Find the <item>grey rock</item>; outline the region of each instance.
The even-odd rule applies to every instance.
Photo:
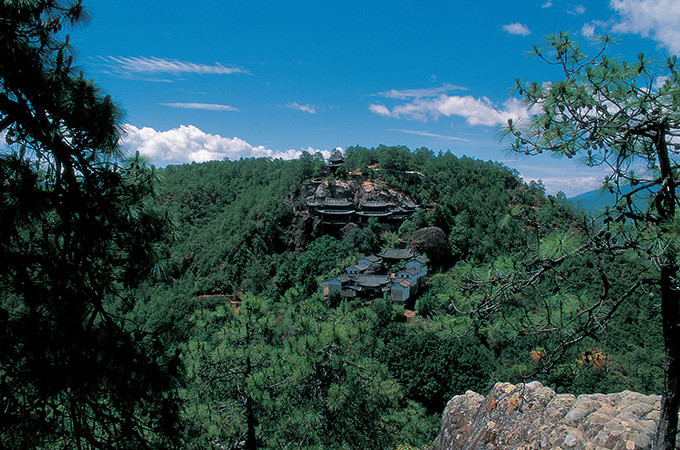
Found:
[[[433,444],[433,449],[593,449],[639,449],[650,448],[656,429],[660,406],[660,396],[649,396],[629,391],[612,394],[591,394],[576,396],[568,394],[556,394],[553,390],[535,381],[525,384],[497,383],[486,397],[470,391],[449,401],[443,416],[441,432]]]

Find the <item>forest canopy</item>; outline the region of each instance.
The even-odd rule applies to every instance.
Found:
[[[516,172],[499,163],[400,146],[348,147],[341,165],[330,171],[320,153],[289,160],[261,158],[153,168],[141,157],[123,158],[119,146],[122,116],[117,104],[75,68],[66,29],[85,19],[81,1],[0,1],[0,127],[7,144],[0,153],[0,284],[3,294],[0,307],[0,446],[39,448],[258,448],[422,447],[434,441],[445,402],[469,389],[485,392],[497,381],[522,382],[537,379],[558,390],[576,393],[630,389],[654,394],[662,390],[664,346],[659,286],[642,282],[632,290],[627,282],[675,269],[675,249],[662,248],[651,265],[638,252],[653,252],[653,230],[674,231],[674,169],[655,180],[625,179],[659,186],[656,202],[634,210],[628,195],[601,220],[593,219],[561,195],[547,197],[540,183],[524,183]],[[401,306],[386,296],[367,299],[321,294],[318,285],[381,249],[412,247],[430,229],[443,258],[434,259],[418,297]],[[309,186],[349,184],[377,185],[419,205],[412,215],[395,225],[373,218],[343,227],[311,227],[305,195]],[[647,247],[618,248],[623,242],[595,229],[613,222],[620,237],[635,230]],[[548,94],[546,114],[561,109],[552,93],[521,85],[519,89],[536,99]],[[649,140],[613,141],[618,151],[631,146],[637,157]],[[533,144],[553,146],[553,136],[538,133]],[[601,252],[580,251],[596,239]],[[530,145],[511,127],[519,147]],[[617,218],[635,216],[635,229]],[[403,260],[387,269],[404,270]],[[646,74],[644,59],[635,69]],[[582,122],[599,119],[586,113]]]

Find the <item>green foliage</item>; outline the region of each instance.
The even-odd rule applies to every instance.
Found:
[[[63,26],[75,25],[85,17],[81,2],[41,0],[26,2],[0,2],[0,131],[6,131],[7,145],[0,155],[0,286],[4,294],[0,306],[0,446],[7,448],[61,447],[124,448],[164,447],[177,442],[177,406],[172,390],[178,362],[164,352],[163,343],[152,329],[143,329],[124,317],[135,305],[132,290],[149,277],[160,277],[166,270],[166,245],[173,232],[168,216],[154,204],[156,174],[138,157],[123,161],[119,158],[120,112],[109,98],[81,74],[76,76],[68,37],[59,33]]]
[[[559,258],[576,250],[580,243],[579,236],[569,231],[552,230],[545,239],[540,242],[539,251],[540,256],[545,259]]]
[[[198,312],[192,317],[196,327],[195,337],[184,346],[183,356],[191,382],[185,396],[187,418],[194,426],[192,437],[194,446],[217,445],[233,446],[242,441],[249,447],[260,445],[270,448],[284,448],[289,446],[320,447],[362,447],[385,448],[401,443],[421,445],[431,439],[422,408],[414,404],[403,404],[400,388],[384,366],[371,356],[376,344],[371,332],[372,317],[365,309],[352,309],[346,303],[334,311],[325,310],[318,302],[304,301],[295,308],[290,304],[275,304],[264,298],[248,298],[235,309],[228,305],[213,311]]]
[[[181,270],[192,274],[195,294],[231,294],[242,290],[256,294],[268,288],[280,265],[279,256],[291,248],[294,214],[291,201],[303,180],[320,172],[323,160],[305,153],[300,159],[293,161],[258,159],[247,159],[168,167],[160,172],[165,181],[161,194],[164,206],[177,212],[184,240],[174,249],[175,259],[180,262]]]
[[[427,407],[429,411],[436,413],[442,411],[447,402],[455,395],[462,394],[466,391],[487,392],[495,381],[490,377],[494,372],[495,362],[492,354],[484,349],[476,339],[468,336],[459,337],[438,331],[424,330],[412,325],[404,324],[395,324],[386,329],[389,334],[382,358],[403,387],[407,398],[417,401]]]
[[[306,251],[297,258],[295,277],[303,292],[310,293],[314,291],[320,282],[329,277],[338,274],[333,272],[343,270],[346,266],[339,264],[339,260],[347,254],[347,247],[340,241],[331,236],[325,235],[316,240],[311,243]]]
[[[545,49],[534,48],[534,53],[546,62],[561,67],[562,77],[549,83],[516,81],[516,91],[539,111],[527,124],[508,123],[504,134],[511,139],[511,149],[529,154],[548,152],[556,156],[578,157],[589,166],[607,166],[612,172],[605,177],[603,189],[616,195],[615,206],[604,213],[602,228],[587,233],[586,244],[579,253],[641,261],[643,268],[630,279],[625,293],[613,293],[606,285],[616,278],[598,263],[596,269],[603,280],[604,289],[597,307],[586,311],[596,311],[595,321],[608,321],[624,301],[653,284],[659,288],[666,362],[660,421],[655,442],[656,448],[674,448],[678,426],[678,413],[680,405],[680,309],[677,302],[678,276],[676,229],[678,198],[675,188],[678,184],[677,163],[680,148],[673,142],[680,129],[680,80],[674,55],[662,66],[650,61],[641,53],[635,62],[620,61],[605,54],[610,37],[602,37],[593,57],[568,34],[560,33],[548,37]],[[548,253],[559,254],[564,249],[548,244]],[[595,326],[584,323],[581,330],[587,336]],[[652,198],[648,203],[639,198]]]
[[[347,249],[352,249],[363,254],[377,253],[380,249],[378,234],[374,231],[373,227],[368,226],[368,227],[359,228],[359,227],[351,229],[343,238],[343,243]]]

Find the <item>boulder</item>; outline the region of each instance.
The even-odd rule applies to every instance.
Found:
[[[409,243],[409,247],[417,254],[425,254],[430,260],[433,267],[447,267],[453,264],[451,250],[446,233],[441,228],[435,227],[426,227],[415,231]]]
[[[525,384],[497,383],[486,397],[469,391],[450,400],[444,412],[441,431],[433,445],[433,449],[633,449],[650,448],[655,434],[660,408],[660,396],[641,394],[629,391],[612,394],[585,394],[577,397],[570,394],[559,394],[535,381]]]

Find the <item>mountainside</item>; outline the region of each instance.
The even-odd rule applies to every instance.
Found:
[[[177,218],[176,240],[169,244],[170,257],[160,266],[155,278],[136,292],[138,300],[128,315],[131,323],[161,331],[186,368],[186,416],[192,427],[188,436],[196,448],[211,446],[237,447],[245,432],[254,433],[263,447],[284,448],[294,442],[303,446],[325,448],[352,447],[393,448],[399,443],[418,447],[434,441],[446,400],[470,390],[486,393],[499,379],[517,383],[529,376],[562,392],[660,391],[663,348],[655,286],[627,295],[625,281],[649,269],[634,258],[614,259],[562,258],[588,238],[588,223],[563,196],[546,196],[540,185],[522,183],[517,173],[499,164],[420,149],[381,146],[373,149],[349,147],[342,161],[332,167],[319,155],[305,155],[297,160],[246,159],[169,167],[157,172],[165,179],[157,200]],[[432,264],[417,298],[408,311],[388,298],[376,298],[372,303],[319,294],[320,282],[339,276],[362,259],[383,249],[408,247],[427,254]],[[581,312],[610,307],[613,301],[600,295],[627,296],[605,323]],[[546,257],[560,266],[553,276],[534,277]],[[526,276],[534,280],[524,288]]]
[[[584,209],[594,214],[605,210],[607,206],[611,207],[615,203],[616,197],[613,193],[605,192],[601,192],[598,190],[594,190],[569,198],[570,201],[580,206]]]
[[[598,215],[605,211],[607,207],[611,208],[615,205],[617,198],[616,193],[608,191],[594,190],[569,198],[568,200],[581,207],[593,215]],[[651,194],[651,192],[646,190],[635,195],[635,199],[640,201],[644,204],[645,198],[648,198]],[[621,194],[626,194],[632,191],[632,186],[623,186]],[[655,192],[656,191],[653,187],[651,191]]]
[[[372,253],[387,245],[405,245],[417,229],[432,226],[440,228],[448,238],[453,258],[445,262],[447,268],[461,258],[483,262],[524,244],[524,233],[518,220],[505,220],[518,210],[543,202],[542,193],[522,184],[515,173],[501,164],[457,157],[449,153],[435,155],[427,149],[419,149],[412,153],[402,147],[381,147],[374,149],[352,147],[347,150],[345,163],[332,175],[328,174],[323,158],[306,154],[298,160],[249,159],[170,166],[159,171],[165,182],[160,193],[162,205],[176,213],[181,240],[173,246],[176,275],[184,278],[191,274],[195,294],[233,294],[237,292],[275,291],[279,295],[296,282],[289,265],[294,265],[293,255],[303,253],[309,244],[323,236],[331,236],[343,240],[346,245],[343,259],[354,253]],[[324,226],[307,212],[307,198],[322,199],[348,198],[357,209],[364,201],[384,201],[394,210],[406,203],[422,206],[405,221],[379,221],[370,227],[368,219],[355,230]],[[398,233],[383,236],[385,232]]]

